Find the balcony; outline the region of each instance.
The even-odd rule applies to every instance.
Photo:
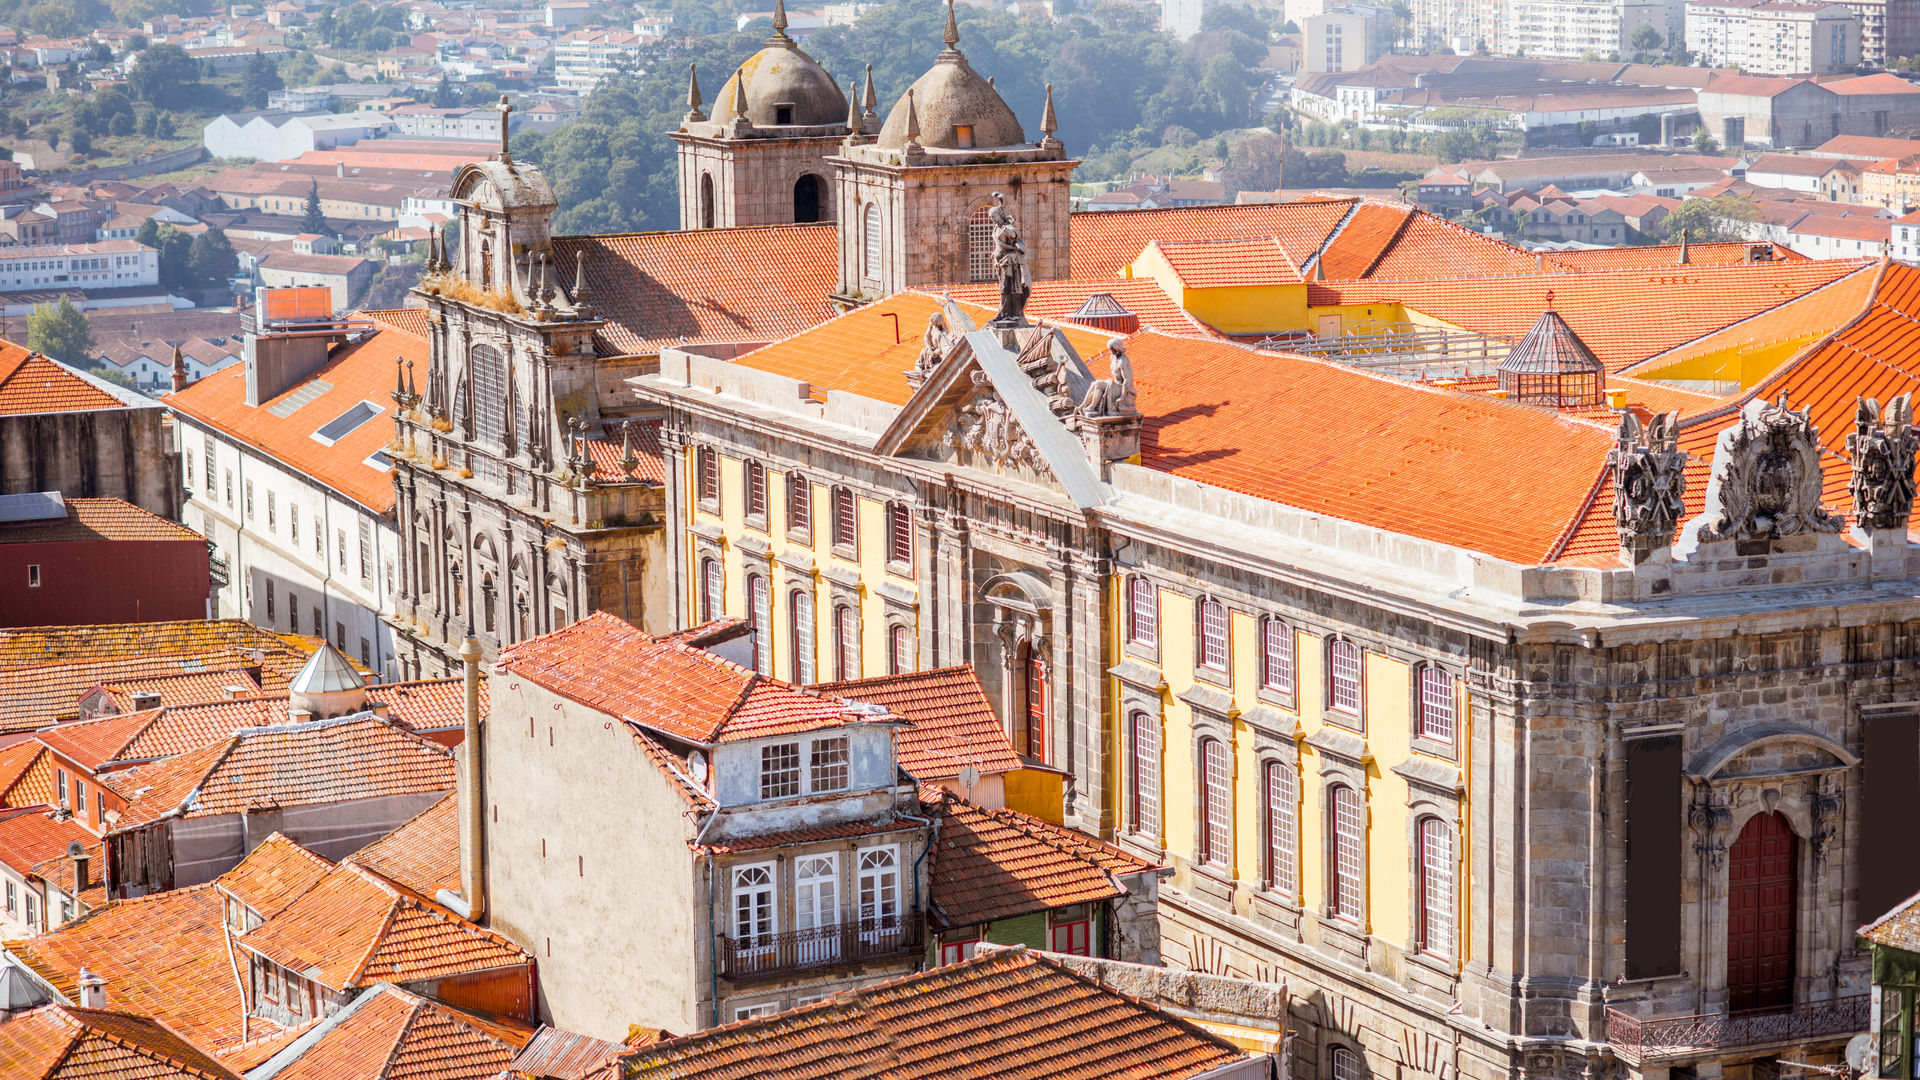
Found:
[[[1866,1031],[1869,1023],[1869,996],[1862,995],[1807,1003],[1785,1008],[1736,1013],[1706,1014],[1642,1021],[1612,1008],[1607,1009],[1608,1041],[1618,1056],[1633,1064],[1707,1055],[1721,1051],[1775,1044],[1789,1044],[1830,1038],[1837,1039]]]
[[[718,962],[721,976],[734,981],[745,981],[785,975],[813,969],[873,961],[916,954],[923,948],[918,917],[894,917],[845,923],[841,925],[740,939],[722,936],[719,940]]]

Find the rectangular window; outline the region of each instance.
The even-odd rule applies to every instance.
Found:
[[[1091,913],[1088,905],[1075,905],[1050,913],[1049,949],[1053,952],[1079,956],[1091,956]]]
[[[1363,846],[1364,840],[1364,809],[1356,792],[1350,787],[1342,785],[1331,789],[1334,832],[1334,915],[1357,921],[1362,915],[1364,872]]]
[[[944,966],[965,961],[973,956],[980,940],[980,931],[977,927],[949,932],[943,935],[941,940],[940,965]]]
[[[270,533],[276,531],[276,493],[270,490],[267,494],[266,505],[267,512],[266,516],[267,524]]]
[[[1424,738],[1451,745],[1454,739],[1455,725],[1455,680],[1447,671],[1428,665],[1420,670],[1420,711],[1419,734]]]
[[[12,915],[18,913],[17,885],[9,880],[6,884],[6,905],[8,913]]]
[[[68,773],[62,769],[56,769],[56,784],[58,800],[62,803],[66,803],[69,797],[68,782]]]
[[[343,622],[336,621],[335,628],[335,647],[343,653],[347,647],[347,640],[345,627]]]
[[[720,482],[717,462],[713,451],[707,448],[695,448],[695,462],[698,497],[701,501],[716,502],[720,499]]]
[[[796,796],[801,792],[800,749],[798,742],[769,745],[761,747],[760,798],[768,799]]]
[[[1218,671],[1226,670],[1228,662],[1227,614],[1223,604],[1212,600],[1203,600],[1199,606],[1200,636],[1200,661],[1203,666]]]
[[[1216,739],[1208,739],[1202,743],[1204,814],[1203,858],[1209,862],[1225,864],[1229,858],[1231,841],[1232,787],[1231,765],[1225,744]]]
[[[767,502],[767,485],[765,468],[759,462],[747,461],[745,465],[747,496],[746,514],[752,518],[756,518],[764,528],[768,511]]]
[[[266,620],[271,625],[274,621],[276,617],[275,608],[275,591],[270,587],[265,590],[266,606]]]
[[[1279,619],[1269,618],[1264,621],[1262,639],[1262,687],[1275,693],[1291,694],[1294,686],[1294,636],[1291,628]]]
[[[234,504],[234,494],[233,475],[231,469],[226,469],[224,473],[225,501],[226,505],[231,509]]]
[[[764,674],[772,675],[772,638],[769,590],[765,578],[760,575],[749,575],[747,582],[749,606],[749,617],[753,641],[754,671]]]
[[[771,948],[776,930],[776,912],[774,900],[773,868],[770,864],[734,868],[733,880],[734,911],[733,932],[736,947],[755,949]]]
[[[1453,837],[1448,823],[1438,817],[1428,817],[1421,820],[1419,857],[1421,875],[1419,882],[1421,920],[1420,943],[1423,950],[1449,957],[1453,952],[1454,915],[1453,882],[1454,878]]]
[[[913,542],[913,529],[911,515],[907,508],[900,504],[889,504],[887,509],[888,531],[888,541],[887,558],[890,563],[910,566],[912,561]]]
[[[839,606],[835,611],[837,650],[837,679],[843,681],[860,678],[860,646],[857,617],[850,606]]]
[[[40,564],[27,564],[27,587],[32,588],[38,588],[41,584],[41,568]]]
[[[362,636],[359,640],[359,652],[362,665],[371,669],[372,665],[372,660],[370,644],[369,640]]]
[[[214,441],[209,437],[205,443],[204,454],[204,472],[208,488],[212,489],[216,481],[216,453]],[[207,494],[210,501],[216,497],[213,491],[209,490]]]
[[[312,637],[325,639],[322,609],[316,606],[312,610]]]
[[[1267,887],[1283,895],[1289,903],[1297,893],[1296,865],[1297,805],[1295,768],[1284,763],[1274,762],[1266,766],[1268,852]]]
[[[244,485],[244,515],[249,521],[254,519],[254,484],[252,480],[245,480]]]
[[[415,575],[415,579],[420,595],[425,596],[430,595],[433,576],[430,566],[431,562],[429,544],[421,540],[418,544],[418,570]]]
[[[1150,837],[1158,836],[1158,819],[1160,756],[1160,735],[1158,719],[1143,712],[1137,712],[1132,715],[1131,727],[1133,775],[1133,826],[1137,833]]]
[[[1143,576],[1136,576],[1131,581],[1129,591],[1129,638],[1133,643],[1150,648],[1155,647],[1157,640],[1157,591],[1154,585]]]
[[[347,551],[347,538],[345,529],[336,529],[336,551],[338,567],[342,572],[348,568]]]
[[[300,538],[299,526],[300,516],[298,504],[289,504],[289,518],[290,542],[297,544]]]
[[[772,1016],[780,1010],[777,1003],[770,1002],[747,1006],[735,1007],[733,1020],[738,1021],[755,1018]]]
[[[797,590],[790,594],[791,650],[790,676],[795,683],[805,685],[813,682],[815,676],[814,623],[814,606],[811,594]]]
[[[315,552],[323,561],[325,557],[323,526],[320,518],[316,516],[313,520],[313,529],[315,544]]]
[[[833,492],[833,507],[831,543],[837,547],[857,548],[856,500],[853,492],[846,488],[836,488]]]
[[[359,569],[361,580],[365,582],[371,582],[374,563],[372,527],[369,521],[363,519],[358,523],[359,557]]]
[[[1328,705],[1331,710],[1351,716],[1358,717],[1361,710],[1361,661],[1360,650],[1350,642],[1335,639],[1329,646],[1329,674]]]
[[[858,896],[859,928],[864,938],[873,942],[889,931],[897,932],[900,926],[899,879],[898,852],[892,847],[865,850],[859,853]]]
[[[75,794],[75,812],[83,817],[87,810],[87,790],[86,785],[76,779],[74,786]]]
[[[845,737],[815,739],[811,742],[809,779],[810,793],[815,794],[843,791],[849,787],[849,740]]]
[[[811,536],[811,483],[799,473],[790,473],[787,477],[787,529]]]

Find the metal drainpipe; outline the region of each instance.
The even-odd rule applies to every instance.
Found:
[[[484,876],[485,795],[481,771],[484,767],[479,714],[479,664],[482,654],[478,640],[470,636],[463,641],[460,653],[464,668],[465,692],[463,752],[466,777],[466,789],[462,794],[462,812],[466,819],[463,840],[468,840],[461,852],[462,890],[469,909],[466,918],[480,925],[486,910]]]
[[[716,912],[717,896],[717,873],[714,859],[710,850],[706,850],[705,859],[707,867],[709,891],[709,928],[711,1027],[716,1027],[720,1025],[719,1015]],[[702,825],[696,837],[696,846],[705,849],[705,834],[720,817],[717,808]],[[713,766],[709,763],[709,771]]]
[[[916,859],[912,870],[914,898],[914,910],[924,920],[926,916],[921,904],[920,878],[922,865],[937,843],[941,821],[918,815],[902,813],[896,811],[901,817],[928,825],[929,829],[929,837],[927,845]],[[923,947],[922,955],[916,960],[915,971],[923,970],[925,960],[925,951]]]

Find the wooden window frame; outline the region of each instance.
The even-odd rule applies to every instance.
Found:
[[[769,515],[766,468],[759,461],[750,459],[743,463],[743,476],[745,492],[745,523],[747,527],[763,532],[767,531]]]
[[[1129,824],[1136,835],[1157,841],[1160,835],[1161,800],[1162,790],[1160,779],[1163,769],[1162,741],[1159,717],[1144,710],[1134,710],[1129,715],[1129,761],[1131,782],[1129,786]]]
[[[1207,735],[1200,740],[1196,757],[1200,787],[1200,806],[1201,842],[1198,854],[1200,862],[1217,866],[1230,866],[1232,861],[1233,767],[1231,750],[1225,740]],[[1216,750],[1220,774],[1216,776]]]
[[[1421,952],[1446,960],[1451,960],[1457,946],[1457,844],[1452,825],[1438,815],[1422,815],[1415,823],[1416,843],[1414,853],[1417,889],[1416,902],[1416,941]],[[1437,857],[1431,847],[1437,840],[1444,840],[1445,848]]]
[[[1262,806],[1264,823],[1266,864],[1263,870],[1263,881],[1266,888],[1280,894],[1289,905],[1295,903],[1298,897],[1299,839],[1298,769],[1293,763],[1270,759],[1262,764]]]

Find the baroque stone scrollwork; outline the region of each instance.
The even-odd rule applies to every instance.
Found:
[[[1855,432],[1847,436],[1847,451],[1853,467],[1849,488],[1857,524],[1865,530],[1904,530],[1908,524],[1915,495],[1914,471],[1916,448],[1920,446],[1920,434],[1913,430],[1910,395],[1904,394],[1890,400],[1884,410],[1874,398],[1859,398]]]
[[[1671,412],[1655,415],[1643,434],[1638,418],[1631,411],[1623,413],[1616,447],[1609,455],[1614,491],[1613,509],[1622,547],[1637,550],[1668,545],[1684,508],[1685,475],[1683,470],[1690,456],[1677,448],[1678,414]]]
[[[1702,541],[1735,540],[1769,540],[1798,535],[1839,532],[1842,523],[1821,506],[1822,472],[1818,429],[1811,422],[1807,410],[1790,410],[1783,395],[1777,404],[1754,399],[1743,410],[1739,422],[1722,432],[1717,444],[1705,515],[1697,537]]]
[[[1697,832],[1696,851],[1709,859],[1714,868],[1721,866],[1726,852],[1726,840],[1732,824],[1732,808],[1715,789],[1703,786],[1689,810],[1689,823]]]
[[[1111,378],[1094,380],[1089,386],[1080,404],[1080,415],[1092,418],[1137,415],[1136,396],[1131,364],[1124,339],[1115,338],[1109,341],[1111,360]]]
[[[1824,861],[1832,849],[1832,844],[1839,832],[1839,816],[1842,802],[1835,777],[1828,775],[1820,778],[1818,789],[1811,794],[1811,818],[1813,826],[1809,841],[1813,858],[1818,861]]]
[[[983,458],[997,468],[1023,464],[1041,473],[1049,472],[1043,457],[1037,452],[1030,439],[984,374],[975,371],[973,375],[975,390],[971,399],[957,411],[957,423],[943,437],[944,446]]]

